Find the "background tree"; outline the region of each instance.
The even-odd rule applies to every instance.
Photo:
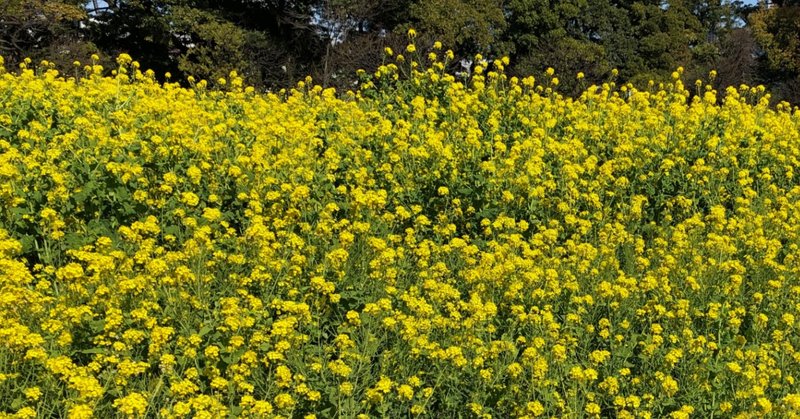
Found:
[[[311,21],[313,5],[311,1],[270,0],[255,2],[243,0],[238,1],[190,0],[117,0],[109,3],[109,7],[100,12],[93,27],[93,37],[108,54],[127,52],[141,61],[143,65],[160,73],[169,71],[181,78],[187,75],[214,80],[226,76],[233,69],[239,70],[249,82],[260,85],[285,84],[293,80],[295,74],[309,73],[322,43]]]
[[[764,83],[781,99],[800,102],[800,0],[781,0],[755,5],[738,0],[271,0],[96,0],[9,0],[0,0],[0,52],[11,65],[27,56],[55,61],[67,69],[75,58],[85,62],[91,53],[100,51],[109,65],[118,53],[126,52],[160,75],[171,71],[175,80],[184,80],[189,75],[214,81],[236,69],[249,83],[265,88],[285,88],[310,74],[320,84],[345,90],[355,86],[357,69],[372,70],[385,60],[385,46],[400,52],[407,42],[406,31],[414,27],[420,35],[415,41],[422,50],[437,39],[456,52],[452,70],[459,70],[461,58],[468,62],[479,52],[489,60],[510,54],[513,64],[506,70],[515,75],[537,74],[552,66],[558,71],[563,93],[578,93],[584,86],[573,77],[583,71],[589,84],[607,80],[612,69],[619,69],[619,80],[643,85],[649,80],[665,80],[679,66],[686,68],[685,79],[705,78],[711,69],[718,69],[717,85]]]
[[[771,7],[762,7],[749,16],[750,26],[755,39],[763,50],[758,81],[771,86],[778,99],[796,103],[800,103],[800,1],[790,1],[774,1]]]
[[[757,60],[759,48],[749,28],[734,28],[721,42],[721,54],[714,66],[718,73],[716,83],[717,87],[734,86],[738,86],[742,84],[753,84],[757,73],[758,60]]]
[[[633,62],[623,63],[622,74],[624,78],[636,82],[643,82],[649,79],[663,80],[678,67],[690,67],[697,51],[702,51],[701,55],[713,55],[713,48],[707,41],[707,36],[699,19],[692,12],[692,6],[689,2],[680,0],[665,2],[651,0],[631,2],[625,6],[632,26],[632,32],[636,40],[636,53],[640,59]]]
[[[87,19],[87,15],[83,2],[79,0],[53,0],[49,1],[33,0],[0,0],[0,54],[11,63],[16,63],[28,56],[36,60],[46,59],[68,68],[69,63],[76,59],[85,59],[97,49],[84,37],[79,24]]]
[[[345,89],[353,86],[358,69],[374,69],[380,64],[384,57],[383,49],[387,46],[397,47],[403,41],[396,28],[410,19],[409,0],[322,0],[315,9],[314,18],[318,32],[324,41],[324,51],[315,67],[314,78],[326,86],[335,86]]]
[[[413,27],[427,36],[433,37],[447,45],[461,55],[467,56],[479,53],[497,55],[501,55],[508,52],[508,47],[503,41],[503,33],[506,27],[505,11],[501,0],[417,0],[410,5],[410,19],[401,29]]]
[[[463,58],[470,59],[478,53],[500,56],[509,52],[509,45],[503,42],[503,35],[506,24],[501,0],[321,0],[315,14],[318,30],[327,41],[324,54],[315,73],[315,78],[327,86],[334,86],[346,89],[354,87],[357,69],[372,70],[386,59],[384,50],[387,46],[400,53],[409,41],[406,34],[412,27],[421,35],[414,41],[420,46],[431,46],[437,39],[456,52],[456,62]]]
[[[565,1],[545,0],[511,0],[507,6],[509,25],[506,37],[514,47],[512,59],[513,71],[519,75],[538,73],[549,67],[553,67],[569,85],[578,72],[584,72],[590,81],[599,80],[607,76],[608,72],[620,62],[637,59],[627,13],[608,0],[569,0]]]

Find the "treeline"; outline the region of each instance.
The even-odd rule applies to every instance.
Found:
[[[320,84],[344,88],[354,85],[357,69],[373,69],[387,59],[384,50],[387,46],[399,52],[405,47],[407,30],[414,27],[420,35],[416,42],[420,50],[438,39],[455,52],[452,71],[469,71],[475,53],[490,58],[511,56],[510,74],[538,74],[552,66],[561,76],[564,92],[580,88],[575,74],[583,72],[588,83],[606,80],[615,68],[620,80],[643,83],[668,79],[671,72],[682,65],[688,78],[707,78],[708,71],[717,69],[717,85],[765,84],[777,99],[800,103],[800,0],[785,0],[749,5],[739,1],[653,0],[635,1],[613,0],[167,0],[0,0],[0,52],[12,66],[26,57],[50,60],[67,69],[76,59],[85,62],[96,53],[111,67],[115,56],[125,51],[159,74],[171,73],[175,80],[191,75],[213,81],[235,69],[252,84],[268,88],[285,87],[310,74]]]

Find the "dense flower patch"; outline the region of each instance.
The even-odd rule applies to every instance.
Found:
[[[506,78],[502,60],[478,67],[468,80],[446,74],[439,44],[429,51],[413,47],[364,79],[357,91],[338,93],[304,82],[292,90],[263,95],[243,86],[237,76],[188,88],[158,83],[125,55],[114,77],[101,77],[98,66],[79,69],[79,79],[45,69],[0,77],[0,417],[300,417],[515,416],[707,417],[796,416],[800,410],[800,185],[800,113],[786,104],[770,107],[761,88],[729,89],[723,101],[709,86],[684,87],[677,71],[673,83],[641,91],[629,86],[588,86],[578,100],[554,93],[558,81],[550,70],[541,80]]]

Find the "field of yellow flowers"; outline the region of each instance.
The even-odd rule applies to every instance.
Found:
[[[553,71],[520,80],[503,75],[504,59],[478,66],[470,78],[453,77],[443,69],[451,55],[436,44],[429,51],[409,46],[404,57],[387,50],[387,61],[353,92],[335,92],[306,81],[292,90],[261,94],[246,86],[234,72],[227,80],[161,84],[124,54],[110,77],[96,63],[62,75],[44,63],[0,76],[0,418],[226,417],[621,417],[799,417],[800,407],[800,172],[800,112],[784,103],[771,107],[763,88],[729,88],[723,97],[702,82],[684,87],[679,69],[670,83],[639,90],[627,85],[588,86],[577,100],[558,95]]]

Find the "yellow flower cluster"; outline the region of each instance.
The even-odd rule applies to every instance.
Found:
[[[718,93],[709,86],[685,89],[678,71],[673,81],[644,90],[612,83],[589,87],[576,99],[559,96],[555,71],[548,68],[542,82],[505,76],[506,59],[482,60],[469,78],[446,73],[450,52],[438,55],[420,41],[372,73],[360,72],[363,82],[352,92],[336,92],[305,81],[292,90],[261,94],[244,86],[235,74],[216,91],[193,79],[191,88],[159,83],[127,55],[110,78],[95,64],[72,78],[43,65],[14,74],[0,71],[0,370],[0,417],[392,417],[423,416],[460,417],[800,417],[800,187],[794,172],[800,165],[800,111],[784,103],[771,107],[764,89],[743,86]]]

